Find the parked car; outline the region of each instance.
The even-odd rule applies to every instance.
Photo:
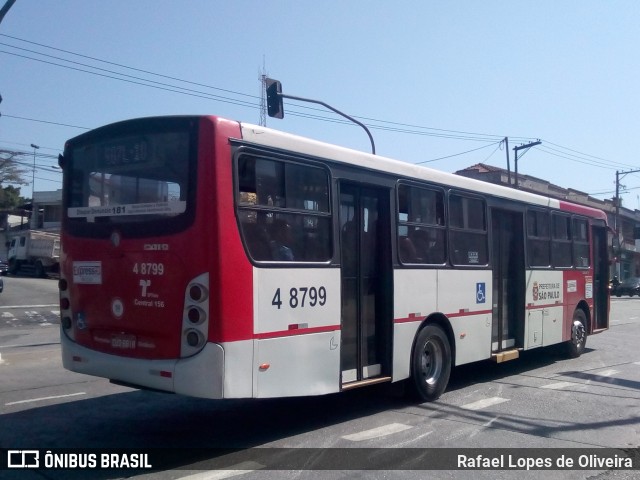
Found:
[[[0,260],[0,275],[4,275],[3,276],[8,274],[8,263],[5,261]]]
[[[618,298],[623,295],[628,295],[631,297],[635,295],[640,295],[640,277],[630,277],[622,282],[615,290],[615,294]]]
[[[2,278],[0,276],[0,293],[4,292],[3,291],[4,286],[4,282]]]

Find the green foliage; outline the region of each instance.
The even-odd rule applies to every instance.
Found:
[[[28,181],[24,176],[30,171],[23,166],[23,153],[0,149],[0,209],[8,209],[16,207],[25,203],[24,198],[20,197],[20,189],[19,185],[28,185]]]

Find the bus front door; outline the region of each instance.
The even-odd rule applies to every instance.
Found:
[[[340,183],[340,239],[341,261],[341,382],[344,389],[361,384],[387,380],[390,376],[390,364],[392,321],[392,270],[391,263],[389,190],[347,183]]]
[[[522,213],[504,210],[492,209],[492,230],[493,299],[492,344],[492,353],[523,347],[524,338],[525,286],[524,244],[523,217]]]
[[[591,231],[592,239],[594,276],[593,281],[593,297],[595,305],[594,311],[595,317],[595,324],[592,326],[595,331],[609,328],[608,314],[609,308],[609,290],[608,286],[609,278],[609,266],[607,242],[607,229],[604,227],[593,226]]]

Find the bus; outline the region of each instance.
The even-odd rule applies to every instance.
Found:
[[[608,232],[605,214],[599,210],[308,139],[263,127],[211,116],[176,116],[133,119],[98,128],[68,140],[59,161],[63,171],[63,208],[60,292],[62,358],[65,369],[109,379],[117,384],[212,399],[253,398],[322,395],[385,382],[406,382],[425,401],[435,400],[445,391],[453,367],[489,359],[500,362],[517,358],[524,351],[549,352],[544,347],[563,343],[570,358],[583,353],[588,336],[608,329]]]

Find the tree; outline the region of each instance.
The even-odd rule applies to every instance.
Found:
[[[30,170],[24,167],[20,159],[25,155],[24,153],[0,149],[0,208],[6,209],[16,207],[24,203],[24,199],[20,195],[20,188],[14,185],[28,185],[29,183],[25,176]]]
[[[20,206],[25,204],[26,200],[20,196],[20,189],[10,185],[5,187],[0,187],[0,210],[6,210],[13,209]]]

